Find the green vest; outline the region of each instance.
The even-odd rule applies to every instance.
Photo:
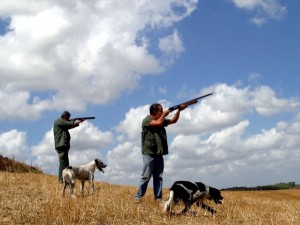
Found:
[[[168,149],[167,136],[165,126],[167,126],[169,122],[169,120],[165,120],[163,126],[157,127],[150,126],[150,121],[151,123],[152,119],[149,115],[145,117],[142,123],[142,133],[141,138],[142,154],[145,155],[164,155],[168,154]]]

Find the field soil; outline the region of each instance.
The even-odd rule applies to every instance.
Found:
[[[146,195],[140,203],[134,203],[133,197],[136,191],[136,187],[128,186],[122,186],[99,182],[95,182],[95,194],[92,194],[87,183],[83,197],[79,192],[79,182],[77,182],[75,194],[77,198],[72,198],[69,193],[69,189],[67,189],[65,198],[61,194],[61,187],[58,183],[56,176],[34,173],[22,173],[0,172],[0,181],[1,185],[0,194],[0,224],[6,225],[15,224],[48,224],[69,225],[73,224],[130,225],[158,225],[162,224],[175,225],[190,225],[194,224],[209,225],[215,224],[230,225],[238,225],[242,224],[253,225],[300,225],[300,189],[283,190],[275,191],[223,191],[224,203],[221,205],[216,205],[207,201],[206,203],[216,210],[218,214],[212,215],[204,210],[195,206],[191,208],[190,212],[184,215],[167,215],[162,210],[162,203],[155,203],[152,197],[152,190],[150,187]],[[168,196],[167,187],[164,191],[164,202]],[[174,207],[174,211],[179,211],[182,205]]]

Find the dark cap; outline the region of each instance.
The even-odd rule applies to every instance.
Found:
[[[71,115],[68,111],[64,111],[61,115],[61,118],[70,118],[71,116]]]

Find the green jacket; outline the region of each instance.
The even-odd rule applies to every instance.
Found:
[[[168,149],[167,136],[165,127],[169,124],[169,120],[165,120],[163,126],[159,127],[151,127],[150,124],[152,120],[152,118],[148,115],[149,116],[145,117],[142,123],[142,133],[141,138],[142,144],[141,142],[142,148],[142,154],[145,155],[164,155],[168,154]]]
[[[54,121],[54,125],[53,130],[54,135],[55,149],[57,149],[61,147],[70,147],[70,142],[71,138],[70,134],[68,130],[73,128],[79,126],[79,124],[74,124],[75,121],[71,120],[71,121],[64,120],[63,118],[59,118]]]

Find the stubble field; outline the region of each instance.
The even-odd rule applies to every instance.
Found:
[[[57,177],[43,174],[0,172],[0,224],[50,224],[69,225],[74,224],[131,225],[158,225],[162,224],[175,225],[190,225],[194,224],[209,225],[215,224],[234,225],[241,224],[254,225],[258,224],[263,225],[271,224],[278,225],[296,225],[300,224],[300,189],[273,191],[239,191],[233,192],[227,191],[223,191],[224,203],[221,205],[205,202],[217,210],[217,215],[212,215],[206,212],[202,208],[192,207],[191,212],[185,215],[175,215],[169,216],[162,212],[162,203],[155,203],[152,197],[152,189],[150,188],[143,200],[139,203],[134,203],[133,198],[137,187],[112,185],[107,183],[95,182],[95,195],[90,193],[88,183],[86,186],[84,197],[80,196],[79,191],[79,181],[76,186],[76,198],[70,197],[68,188],[64,199],[61,194],[61,187],[57,181]],[[168,193],[167,187],[164,191],[164,200],[166,200]]]

